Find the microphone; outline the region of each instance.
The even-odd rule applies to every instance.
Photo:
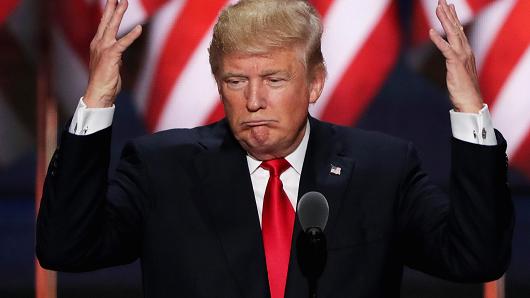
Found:
[[[323,231],[327,223],[328,218],[329,214],[329,206],[327,201],[323,194],[315,191],[312,191],[307,193],[302,196],[298,203],[297,210],[298,217],[303,228],[304,232],[312,228],[318,228]]]
[[[297,242],[297,254],[299,266],[303,275],[307,278],[309,286],[309,298],[315,298],[317,290],[317,281],[324,269],[327,258],[327,254],[326,239],[323,231],[327,223],[329,214],[329,206],[327,200],[321,193],[312,191],[303,195],[299,201],[297,208],[298,218],[301,224],[303,231],[299,236]]]

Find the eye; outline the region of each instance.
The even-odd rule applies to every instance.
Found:
[[[276,77],[270,77],[268,78],[267,79],[267,83],[272,87],[280,87],[284,85],[286,81],[284,78]]]
[[[229,78],[225,80],[226,85],[230,88],[233,89],[239,89],[243,87],[246,83],[247,79],[246,81],[244,78]]]

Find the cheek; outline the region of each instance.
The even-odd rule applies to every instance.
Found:
[[[245,118],[245,107],[236,104],[232,101],[223,101],[224,109],[225,116],[227,120],[236,139],[241,140],[246,139],[250,137],[250,129],[245,129],[240,125],[242,120]]]
[[[305,115],[307,112],[309,104],[308,101],[308,94],[305,92],[291,92],[284,97],[282,106],[280,107],[281,111],[280,112],[284,114],[284,116],[290,119],[294,120],[302,115]]]
[[[238,101],[233,98],[235,97],[223,96],[222,101],[225,114],[229,121],[231,122],[235,120],[239,117],[239,115],[241,112],[241,104],[238,104]]]

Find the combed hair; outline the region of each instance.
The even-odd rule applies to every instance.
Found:
[[[215,26],[212,40],[209,49],[209,59],[212,72],[217,77],[223,55],[233,53],[264,54],[272,50],[299,47],[304,51],[303,62],[308,72],[319,66],[325,71],[324,61],[321,49],[321,40],[323,29],[321,19],[317,12],[307,1],[301,0],[242,0],[236,4],[230,6],[223,10]]]

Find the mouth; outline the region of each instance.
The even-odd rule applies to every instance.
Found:
[[[272,124],[272,123],[276,121],[270,120],[256,120],[252,121],[246,121],[242,122],[243,127],[244,126],[251,127],[264,126]]]

